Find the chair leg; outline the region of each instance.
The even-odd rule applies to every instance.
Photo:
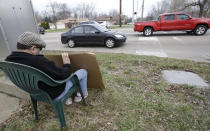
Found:
[[[36,100],[31,97],[31,99],[34,111],[34,116],[36,121],[38,121],[38,117],[37,104],[37,100]]]
[[[57,117],[59,118],[61,129],[66,126],[66,123],[64,113],[64,104],[61,102],[57,102],[53,104],[54,108],[56,112]]]
[[[88,105],[86,101],[85,100],[84,95],[82,91],[81,87],[77,87],[79,88],[79,91],[81,95],[83,102],[83,103],[86,107]]]

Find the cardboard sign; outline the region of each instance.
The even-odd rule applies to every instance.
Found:
[[[73,71],[74,72],[79,69],[86,69],[88,71],[87,86],[89,88],[105,88],[102,77],[98,63],[96,59],[96,58],[95,54],[89,53],[82,53],[80,54],[69,54],[70,59]],[[45,55],[46,58],[50,60],[55,62],[58,67],[62,66],[63,65],[62,56],[60,55]]]

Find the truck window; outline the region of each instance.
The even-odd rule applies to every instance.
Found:
[[[175,15],[173,14],[169,14],[171,15],[166,15],[164,16],[164,20],[175,20]]]
[[[184,14],[179,14],[177,16],[179,21],[180,20],[185,20],[189,19],[189,16]]]

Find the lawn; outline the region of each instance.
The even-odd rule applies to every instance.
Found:
[[[181,85],[171,85],[164,81],[161,75],[161,71],[165,69],[170,69],[190,71],[198,74],[210,84],[210,63],[201,63],[184,60],[154,57],[119,54],[103,54],[99,53],[97,56],[106,89],[89,89],[89,94],[87,101],[89,105],[85,107],[80,103],[74,103],[69,106],[65,106],[65,113],[67,125],[67,130],[76,131],[94,131],[103,130],[110,131],[117,130],[121,131],[158,130],[210,130],[210,89],[199,89],[193,86]],[[18,130],[22,131],[35,130],[60,130],[59,122],[53,109],[50,104],[39,103],[38,106],[40,121],[37,123],[33,121],[33,112],[31,103],[27,101],[21,101],[21,108],[9,119],[1,125],[1,130]]]
[[[0,76],[1,78],[4,74],[3,71],[0,70]]]
[[[66,28],[64,29],[51,30],[46,30],[47,33],[56,32],[68,32],[66,31],[70,30],[70,28]]]
[[[130,25],[122,25],[122,27],[121,27],[118,25],[113,25],[109,27],[111,28],[109,29],[122,28],[132,28],[134,26]]]

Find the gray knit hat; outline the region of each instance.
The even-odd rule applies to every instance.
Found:
[[[40,48],[45,48],[46,47],[46,43],[41,39],[39,35],[31,32],[25,32],[19,36],[17,42],[23,45],[30,46],[34,45],[37,46],[42,47]]]

